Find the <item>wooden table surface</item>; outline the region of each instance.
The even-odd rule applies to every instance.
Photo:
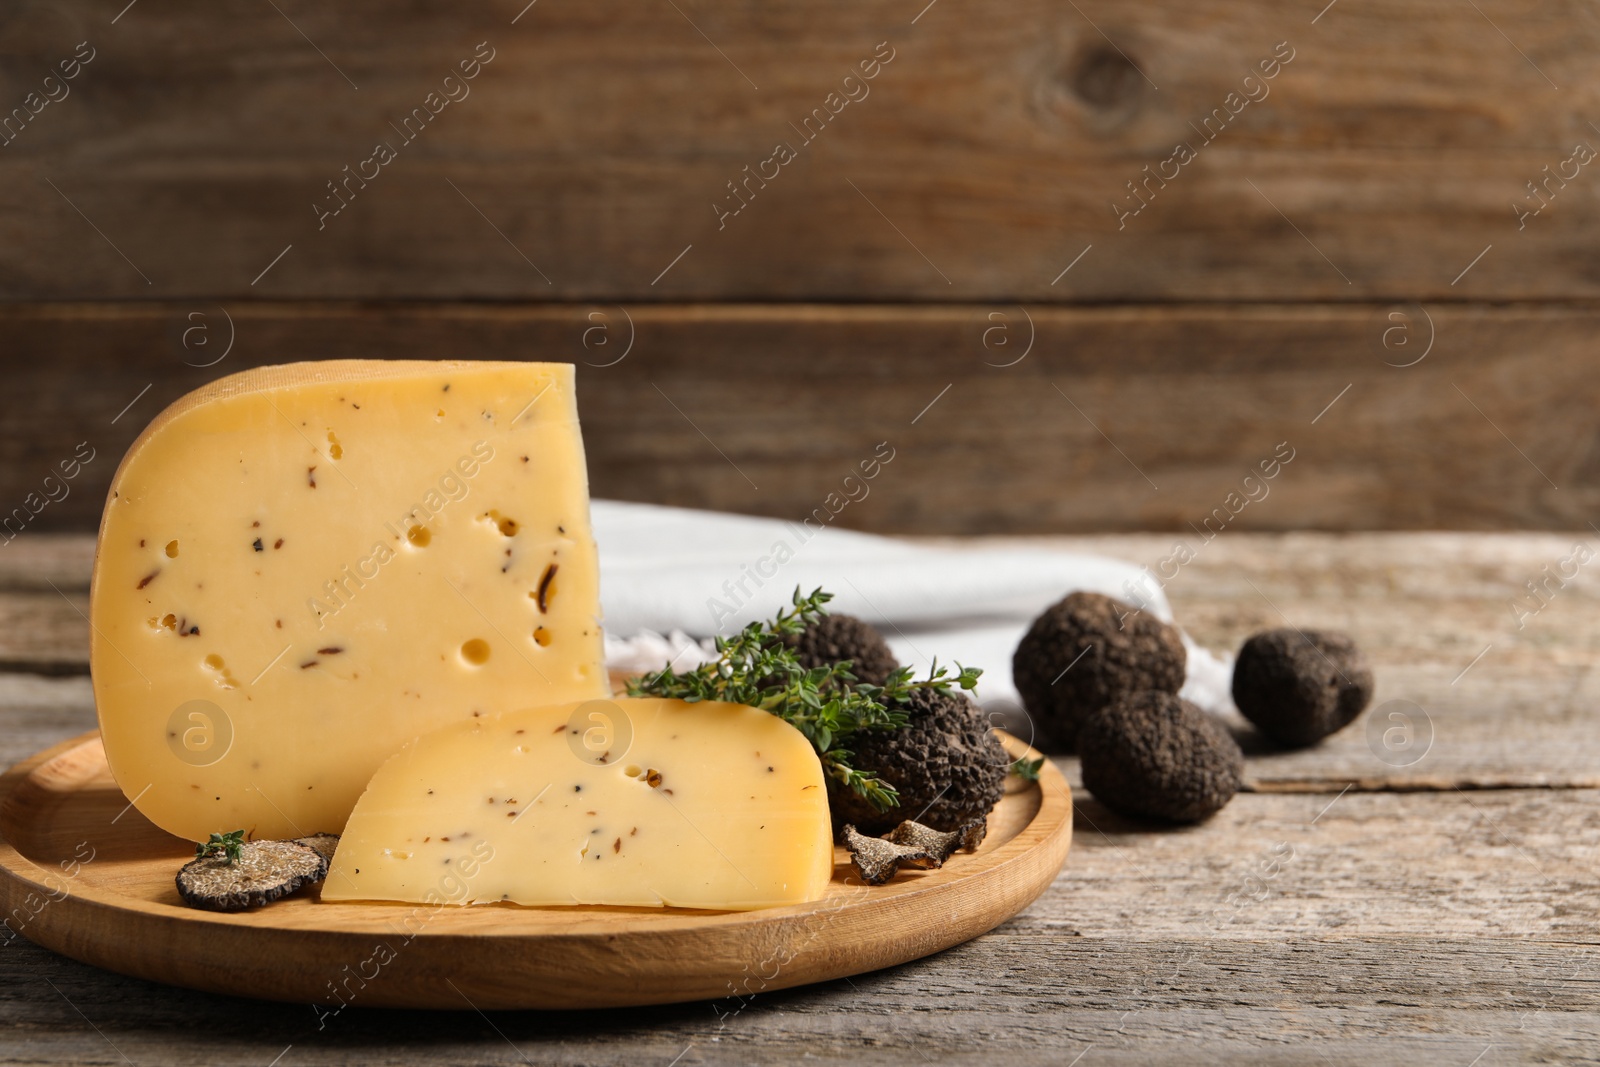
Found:
[[[1174,1062],[1308,1064],[1394,1062],[1482,1067],[1511,1062],[1600,1062],[1600,679],[1591,666],[1600,613],[1584,573],[1520,619],[1512,604],[1574,549],[1574,534],[1258,535],[1232,531],[1209,545],[1167,587],[1179,619],[1203,645],[1231,649],[1251,631],[1284,622],[1349,630],[1376,661],[1375,712],[1318,748],[1291,754],[1251,751],[1246,790],[1205,826],[1159,831],[1118,817],[1079,791],[1073,852],[1055,884],[1024,914],[986,936],[935,957],[880,973],[738,1001],[590,1013],[399,1013],[351,1008],[320,1024],[313,1007],[254,1003],[154,985],[85,967],[19,939],[0,948],[0,1063],[393,1063],[600,1064],[996,1062],[1078,1064]],[[26,535],[0,553],[0,758],[9,763],[95,724],[86,665],[89,538]],[[1152,564],[1168,550],[1167,535],[1050,538],[1051,543]],[[1392,711],[1407,711],[1418,742],[1408,754],[1382,745]],[[1058,761],[1076,786],[1076,760]]]

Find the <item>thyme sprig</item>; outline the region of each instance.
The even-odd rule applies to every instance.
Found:
[[[899,793],[872,771],[853,767],[849,739],[860,731],[897,729],[907,723],[907,714],[900,706],[917,690],[946,691],[953,685],[971,691],[983,672],[957,664],[955,676],[935,661],[926,679],[914,680],[911,667],[898,668],[882,687],[858,681],[850,660],[807,669],[783,638],[799,634],[827,612],[824,606],[834,597],[820,588],[805,596],[797,586],[792,598],[793,608],[781,611],[769,622],[753,622],[731,637],[716,639],[717,659],[680,673],[668,668],[628,681],[628,695],[668,697],[689,701],[727,701],[766,710],[801,730],[819,754],[825,773],[867,800],[876,810],[885,811],[898,805]]]
[[[196,858],[203,858],[220,853],[225,857],[225,862],[230,865],[238,862],[241,857],[245,836],[245,830],[238,830],[226,833],[212,833],[207,842],[196,845]]]

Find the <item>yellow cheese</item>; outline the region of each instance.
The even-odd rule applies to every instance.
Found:
[[[269,839],[340,830],[374,770],[407,740],[443,724],[524,705],[605,695],[597,568],[570,364],[338,361],[280,366],[237,374],[181,399],[156,418],[126,455],[114,479],[100,530],[91,600],[93,682],[103,740],[112,771],[127,797],[155,824],[190,841],[239,828]]]
[[[323,901],[372,900],[439,904],[507,901],[527,905],[591,904],[741,910],[820,899],[832,875],[833,849],[822,765],[808,741],[791,724],[744,705],[651,698],[617,698],[518,711],[452,725],[414,741],[377,771],[345,828],[322,892]]]

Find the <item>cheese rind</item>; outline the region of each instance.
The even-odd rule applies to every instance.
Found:
[[[91,667],[103,741],[115,779],[135,806],[156,825],[190,841],[240,828],[264,839],[340,830],[374,770],[409,738],[447,723],[527,704],[603,695],[607,691],[598,605],[598,572],[570,364],[340,361],[272,367],[227,377],[169,406],[140,436],[119,466],[102,521],[91,598]]]
[[[347,824],[321,895],[323,901],[377,900],[433,904],[499,902],[549,906],[585,904],[742,910],[810,901],[823,897],[833,870],[832,836],[822,768],[813,748],[798,730],[769,713],[741,705],[651,698],[618,698],[523,710],[452,725],[414,741],[377,771]]]

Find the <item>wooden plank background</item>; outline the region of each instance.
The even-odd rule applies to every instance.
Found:
[[[31,0],[6,6],[0,102],[11,108],[84,39],[97,57],[0,155],[0,211],[13,226],[0,251],[0,292],[16,300],[241,294],[287,244],[295,248],[250,294],[294,298],[1105,301],[1575,298],[1600,296],[1593,230],[1600,217],[1600,181],[1570,158],[1579,141],[1598,147],[1600,20],[1584,0],[1354,3],[1254,0],[1141,6],[1102,0],[765,4],[724,0],[660,4],[502,0],[489,5],[279,4],[219,12],[204,0],[139,5],[121,16],[104,0]],[[408,144],[392,129],[483,42],[495,58]],[[312,205],[384,139],[398,155],[321,230]],[[893,59],[806,144],[795,130],[882,43]],[[1121,229],[1111,206],[1185,140],[1198,154]],[[784,141],[799,155],[722,228],[712,206]],[[1197,130],[1274,53],[1294,56],[1208,144]],[[1512,206],[1548,167],[1567,174],[1522,229]],[[1051,282],[1090,243],[1094,251],[1059,285]],[[1454,288],[1451,281],[1491,242],[1495,249]],[[689,244],[694,251],[656,284],[657,275]]]
[[[1584,0],[1116,4],[1108,0],[766,4],[712,0],[653,5],[506,0],[483,6],[289,3],[227,10],[195,0],[125,6],[98,0],[25,0],[0,10],[0,357],[7,387],[0,455],[0,513],[24,506],[50,468],[86,440],[98,455],[69,495],[28,517],[31,530],[91,530],[116,457],[161,404],[207,379],[251,365],[319,356],[548,358],[578,360],[595,493],[797,518],[812,510],[871,443],[892,440],[900,463],[840,523],[921,534],[1181,529],[1202,519],[1279,440],[1305,457],[1239,525],[1267,529],[1586,528],[1600,500],[1600,431],[1593,418],[1600,183],[1577,146],[1600,147],[1600,18]],[[394,128],[474,54],[488,59],[411,141]],[[330,218],[312,208],[383,139],[396,154]],[[727,184],[761,168],[781,140],[797,152],[734,216]],[[1130,194],[1183,140],[1199,147],[1173,178]],[[91,57],[69,82],[43,80],[78,52]],[[830,117],[808,143],[797,129],[817,107]]]
[[[1587,528],[1600,504],[1600,444],[1593,351],[1600,315],[1592,306],[1371,305],[1114,307],[727,305],[382,305],[182,302],[0,306],[0,336],[11,358],[0,461],[0,504],[11,510],[84,441],[97,457],[28,524],[34,531],[94,529],[115,464],[132,438],[165,403],[225,371],[299,358],[520,356],[575,360],[593,494],[800,519],[811,512],[880,441],[891,442],[896,458],[839,524],[878,531],[963,534],[1198,527],[1284,442],[1296,457],[1229,526],[1250,530],[1398,528]]]

